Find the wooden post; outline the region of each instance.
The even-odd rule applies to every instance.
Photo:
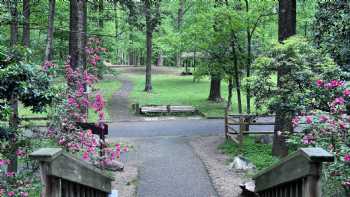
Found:
[[[59,178],[54,177],[50,177],[51,193],[52,191],[51,196],[54,197],[61,197],[62,195],[62,180]]]
[[[52,194],[50,186],[50,181],[48,175],[47,176],[48,170],[48,165],[44,162],[40,162],[40,175],[42,186],[41,197],[52,196],[49,194]]]
[[[239,145],[241,151],[243,147],[244,136],[245,128],[245,119],[242,115],[240,118],[239,116],[239,138],[238,136],[239,140]]]
[[[224,117],[225,125],[225,138],[228,139],[229,138],[228,133],[228,111],[226,107],[225,112],[225,119]]]

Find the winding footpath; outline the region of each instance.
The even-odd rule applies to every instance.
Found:
[[[224,123],[222,119],[213,119],[183,118],[172,120],[165,120],[147,121],[133,115],[129,110],[129,101],[128,96],[133,87],[131,82],[126,78],[119,78],[122,83],[122,87],[113,97],[111,112],[113,123],[109,124],[109,138],[113,138],[118,139],[122,138],[132,142],[136,151],[131,151],[128,159],[139,162],[139,177],[137,189],[137,197],[214,197],[218,196],[211,182],[211,180],[201,160],[195,153],[189,142],[191,137],[198,136],[223,135],[224,127]],[[264,130],[269,129],[268,126],[265,128],[258,128]]]

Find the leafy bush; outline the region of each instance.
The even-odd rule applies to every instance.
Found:
[[[301,113],[302,116],[297,116],[293,119],[293,123],[296,127],[301,123],[305,123],[307,126],[302,126],[303,130],[303,133],[293,135],[288,142],[294,145],[305,146],[320,147],[334,154],[335,158],[335,162],[326,164],[324,165],[323,174],[323,188],[325,196],[332,196],[340,191],[342,192],[349,191],[350,185],[350,145],[348,135],[349,135],[350,121],[348,113],[348,107],[350,104],[350,90],[343,81],[334,80],[330,81],[317,80],[315,83],[315,90],[311,92],[321,93],[323,92],[326,94],[310,94],[312,99],[317,103],[319,103],[321,99],[323,102],[328,101],[329,111],[323,111],[316,109],[312,111]]]

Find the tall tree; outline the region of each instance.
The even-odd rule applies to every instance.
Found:
[[[293,114],[288,111],[280,110],[276,110],[276,116],[274,132],[274,136],[272,152],[274,156],[285,157],[288,153],[288,148],[285,139],[285,132],[293,132],[292,122],[292,118]],[[296,34],[296,0],[279,0],[279,4],[278,31],[278,40],[283,43],[283,41],[292,36]],[[290,71],[283,66],[278,69],[277,74],[277,85],[279,89],[285,89],[287,84],[286,77],[283,76],[287,75]],[[289,98],[285,97],[286,98],[282,98],[283,102],[287,103]]]
[[[245,13],[243,13],[245,17],[246,35],[246,77],[249,78],[251,73],[251,65],[253,61],[253,56],[252,45],[253,39],[257,30],[261,24],[266,18],[275,14],[274,12],[275,4],[274,0],[259,1],[253,0],[244,0]],[[246,111],[249,115],[251,112],[251,91],[249,85],[247,85],[246,92]]]
[[[30,0],[23,0],[23,33],[23,44],[25,47],[29,47],[30,45]]]
[[[210,75],[210,89],[208,99],[209,101],[220,102],[222,101],[221,92],[221,83],[222,77],[221,79],[221,74],[216,72],[212,72]],[[214,8],[215,7],[219,7],[223,5],[225,1],[221,0],[215,0]],[[214,18],[214,28],[213,28],[215,32],[219,31],[220,30],[216,27],[219,25],[216,18],[215,20]]]
[[[147,51],[146,60],[146,69],[145,78],[146,78],[144,91],[148,92],[152,91],[152,83],[151,78],[152,72],[151,67],[152,69],[152,53],[153,55],[152,46],[153,32],[154,32],[160,21],[160,0],[153,0],[155,1],[149,0],[144,0],[144,13],[146,21],[146,47]]]
[[[98,15],[99,13],[98,26],[99,28],[103,28],[104,26],[104,0],[98,0]]]
[[[86,55],[85,51],[86,39],[86,0],[70,0],[70,9],[69,42],[69,48],[70,64],[73,69],[78,69],[76,68],[84,69],[85,64],[86,60]]]
[[[55,10],[55,6],[56,0],[49,0],[49,9],[48,24],[47,41],[45,53],[45,57],[44,60],[47,61],[52,61],[53,57],[53,50],[54,32],[54,26]]]
[[[9,9],[10,17],[10,34],[11,32],[10,39],[10,45],[11,47],[15,47],[18,43],[18,13],[17,8],[18,4],[17,0],[8,0],[7,3]],[[15,131],[18,129],[19,122],[18,115],[18,99],[14,93],[11,97],[9,104],[10,104],[12,112],[9,119],[9,125],[12,130]],[[14,152],[10,157],[10,164],[8,167],[8,172],[17,172],[17,156]]]
[[[182,24],[183,22],[184,13],[185,0],[179,0],[179,4],[177,16],[176,23],[176,30],[179,34],[180,33]],[[177,49],[176,54],[176,66],[180,67],[181,65],[181,50],[179,49]]]

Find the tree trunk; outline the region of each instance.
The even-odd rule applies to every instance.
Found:
[[[52,61],[53,57],[53,50],[54,32],[54,27],[55,9],[55,1],[57,0],[49,0],[49,8],[48,25],[47,42],[45,53],[45,56],[44,60],[47,61]]]
[[[146,65],[146,72],[145,77],[146,79],[145,83],[145,87],[144,91],[149,92],[153,91],[152,90],[152,83],[151,78],[152,70],[151,72],[152,64],[152,42],[153,32],[151,14],[151,10],[150,0],[145,0],[145,7],[146,27],[146,46],[147,50]]]
[[[18,17],[17,4],[17,0],[12,0],[11,2],[10,0],[8,4],[11,17],[10,26],[10,34],[11,32],[10,39],[10,46],[12,47],[16,45],[18,41]]]
[[[294,130],[291,123],[292,119],[292,115],[290,111],[276,110],[276,116],[274,132],[274,136],[272,152],[273,155],[281,157],[288,155],[288,148],[286,142],[285,136],[285,132],[290,132]],[[279,0],[279,18],[278,22],[279,22],[278,30],[279,34],[278,37],[280,42],[281,42],[291,36],[296,35],[296,0]],[[283,89],[285,85],[283,80],[283,76],[288,74],[290,72],[281,67],[277,71],[277,84],[278,88]],[[283,98],[284,102],[288,102],[288,98]]]
[[[234,51],[235,56],[234,54],[234,65],[235,81],[236,85],[237,101],[237,105],[238,113],[241,114],[242,114],[242,107],[241,90],[239,74],[237,58],[236,54]],[[232,50],[235,51],[235,49]]]
[[[82,69],[84,68],[85,58],[86,58],[85,51],[85,43],[86,41],[84,29],[85,29],[84,24],[86,23],[85,18],[85,13],[84,8],[86,8],[86,1],[84,0],[70,0],[70,21],[69,44],[69,48],[70,64],[73,69],[77,69],[78,68]]]
[[[179,4],[177,20],[176,27],[178,33],[182,32],[181,31],[182,23],[184,14],[184,10],[185,0],[179,0]],[[182,66],[181,61],[181,51],[179,48],[176,53],[176,66],[178,67]]]
[[[221,78],[217,76],[211,76],[210,91],[210,93],[208,99],[209,101],[220,102],[222,101],[221,92]]]
[[[23,0],[23,15],[24,19],[23,28],[23,46],[26,47],[30,47],[30,0]]]
[[[232,110],[232,103],[233,87],[233,78],[234,77],[230,76],[228,82],[228,95],[227,102],[226,111],[228,115],[230,113],[228,112]]]
[[[296,33],[296,0],[279,0],[279,14],[278,27],[278,31],[279,41],[281,41],[281,42],[291,36],[295,35]]]
[[[18,4],[17,0],[13,0],[8,2],[8,5],[10,13],[11,18],[10,25],[10,34],[11,32],[10,39],[10,45],[11,47],[15,47],[17,45],[18,41],[18,17],[17,4]],[[19,123],[18,120],[18,102],[17,98],[13,97],[10,101],[10,105],[12,112],[9,119],[9,126],[12,130],[16,131],[18,128]],[[17,156],[15,152],[15,151],[11,153],[10,154],[10,163],[7,170],[9,172],[17,172]],[[12,140],[17,140],[15,139],[9,139]]]
[[[247,27],[246,31],[247,41],[247,51],[246,74],[247,78],[250,77],[251,65],[252,54],[251,51],[251,46],[252,36],[250,28],[250,21],[248,16],[247,21]],[[251,110],[251,96],[250,89],[249,85],[247,85],[246,92],[246,110],[247,114],[250,114]],[[249,11],[249,4],[248,0],[245,0],[246,8],[246,12],[248,15]],[[248,126],[249,128],[249,125]]]
[[[104,26],[104,20],[103,22],[104,18],[103,20],[104,15],[103,17],[104,7],[104,3],[103,1],[105,0],[99,0],[98,3],[98,14],[99,12],[98,26],[99,28],[103,28]]]
[[[162,52],[160,49],[157,59],[157,66],[163,66],[164,59],[163,56]]]

